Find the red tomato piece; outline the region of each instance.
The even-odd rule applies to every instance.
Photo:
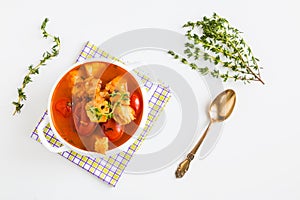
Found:
[[[91,122],[86,113],[85,107],[85,103],[81,102],[83,103],[77,103],[74,109],[74,111],[73,118],[75,127],[78,134],[82,136],[87,136],[93,133],[95,130],[97,126],[97,123],[93,122]]]
[[[133,93],[130,98],[130,105],[134,110],[136,114],[136,115],[140,113],[141,111],[142,103],[138,95],[137,95]]]
[[[72,103],[70,99],[68,98],[63,98],[59,100],[58,100],[55,105],[55,109],[60,113],[66,118],[70,116],[72,112],[72,106],[71,108]]]
[[[117,141],[118,140],[122,137],[124,130],[124,125],[121,125],[117,123],[114,119],[111,119],[104,123],[102,123],[102,128],[104,133],[108,138],[111,142]]]

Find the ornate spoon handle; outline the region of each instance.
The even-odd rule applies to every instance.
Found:
[[[204,133],[201,137],[200,139],[191,151],[187,156],[186,159],[181,162],[178,167],[175,173],[176,178],[180,178],[183,177],[188,170],[189,168],[190,162],[193,160],[196,153],[206,136],[212,122],[210,120],[210,122]]]

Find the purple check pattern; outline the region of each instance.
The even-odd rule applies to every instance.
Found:
[[[98,178],[111,185],[115,187],[125,169],[128,163],[136,151],[140,146],[144,140],[151,129],[152,126],[159,116],[160,113],[168,101],[171,96],[170,89],[163,84],[159,84],[151,82],[150,78],[141,72],[136,70],[135,71],[136,75],[141,81],[147,89],[148,93],[151,92],[148,105],[149,110],[147,119],[146,124],[141,134],[133,143],[127,150],[108,157],[102,158],[95,158],[81,155],[73,151],[66,151],[59,154],[76,165],[89,172]],[[40,120],[34,130],[31,134],[31,138],[39,142],[40,142],[37,131],[42,129],[49,143],[55,147],[59,147],[62,145],[58,139],[54,135],[48,123],[45,127],[40,127],[42,123],[48,116],[47,110],[45,111],[42,116]],[[106,52],[98,48],[90,42],[87,42],[80,54],[76,62],[83,61],[86,59],[93,58],[105,57],[114,60],[119,60]]]

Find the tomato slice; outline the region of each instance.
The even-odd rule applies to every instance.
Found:
[[[142,103],[138,95],[134,93],[133,93],[130,98],[130,105],[134,110],[137,116],[141,111],[142,105],[141,105]]]
[[[77,103],[74,109],[73,118],[75,127],[78,134],[82,136],[87,136],[93,133],[95,130],[97,126],[97,123],[93,122],[91,122],[86,113],[85,107],[85,103],[83,102],[79,103]]]
[[[122,137],[124,130],[124,125],[121,125],[117,123],[114,119],[111,119],[101,125],[104,133],[108,138],[111,142],[114,142],[118,140]]]
[[[72,106],[71,108],[72,103],[70,99],[68,98],[63,98],[59,100],[58,100],[55,105],[55,109],[61,114],[63,115],[63,117],[67,118],[71,115],[72,111]]]

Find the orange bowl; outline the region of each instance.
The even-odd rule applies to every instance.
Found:
[[[58,79],[51,92],[48,103],[48,107],[49,119],[51,128],[55,135],[62,143],[67,148],[81,154],[96,157],[100,157],[113,154],[121,150],[126,150],[133,141],[133,135],[138,135],[141,133],[146,120],[146,112],[147,102],[145,99],[145,93],[141,83],[134,73],[122,63],[114,61],[113,62],[102,59],[94,59],[73,65]]]

